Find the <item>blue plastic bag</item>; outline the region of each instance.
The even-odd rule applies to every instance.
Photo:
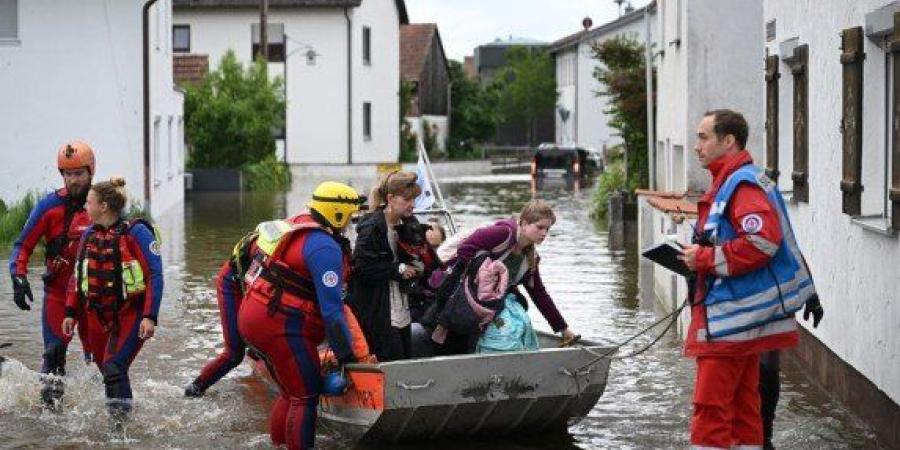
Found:
[[[516,299],[515,295],[508,293],[504,299],[505,306],[499,316],[492,321],[477,342],[476,353],[503,352],[534,350],[539,349],[537,336],[533,328],[529,317],[526,311]]]

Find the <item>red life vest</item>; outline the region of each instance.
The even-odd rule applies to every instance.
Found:
[[[64,203],[65,210],[62,229],[55,235],[46,239],[45,254],[48,273],[60,274],[66,277],[70,274],[77,256],[80,238],[84,231],[90,226],[92,222],[84,207],[75,204],[65,189],[61,189],[56,193],[60,197],[65,198]]]
[[[89,232],[78,254],[76,269],[76,288],[80,302],[97,314],[103,324],[116,321],[117,313],[130,301],[142,299],[146,289],[143,270],[129,243],[131,239],[127,236],[130,229],[137,223],[142,221],[121,221],[106,230],[96,227]]]
[[[303,248],[310,231],[317,230],[327,231],[309,215],[303,214],[285,221],[264,222],[257,227],[256,252],[244,278],[247,288],[247,296],[268,305],[272,315],[282,307],[297,309],[306,313],[317,313],[315,287],[303,254]],[[345,250],[342,254],[342,262],[345,287],[349,277],[351,264],[349,252]]]

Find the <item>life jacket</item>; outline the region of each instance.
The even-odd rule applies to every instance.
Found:
[[[142,300],[146,287],[145,275],[138,259],[131,249],[127,237],[131,229],[140,222],[155,232],[158,243],[159,237],[156,228],[145,220],[138,219],[129,221],[120,221],[102,233],[97,233],[96,228],[89,231],[78,254],[76,266],[76,288],[80,303],[85,305],[96,313],[105,327],[111,323],[118,324],[118,312],[129,302]]]
[[[64,216],[63,227],[57,235],[47,238],[45,242],[45,258],[49,273],[63,273],[67,268],[70,270],[77,257],[79,241],[84,230],[91,225],[91,220],[82,204],[76,204],[65,190],[59,190],[56,195],[64,198]]]
[[[310,231],[321,230],[335,237],[309,215],[304,214],[291,219],[263,222],[256,227],[255,251],[244,278],[248,293],[265,293],[270,315],[273,315],[284,307],[310,312],[315,309],[316,301],[315,285],[305,262],[302,249]],[[348,251],[342,251],[344,273],[350,275],[350,263]],[[260,300],[261,296],[251,295]]]
[[[725,213],[730,200],[740,183],[751,183],[763,189],[778,215],[783,238],[779,248],[766,266],[742,275],[731,277],[710,277],[704,302],[706,309],[706,339],[718,339],[726,341],[747,341],[766,336],[796,330],[796,325],[793,316],[815,292],[813,281],[806,267],[795,238],[782,196],[774,182],[758,167],[749,164],[739,168],[729,176],[717,192],[703,231],[705,237],[714,245],[722,245],[738,236]]]

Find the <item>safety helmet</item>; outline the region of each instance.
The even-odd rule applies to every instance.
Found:
[[[86,143],[82,141],[72,141],[59,147],[57,160],[58,164],[58,169],[61,173],[64,170],[72,170],[87,167],[92,176],[95,172],[95,158],[92,148]]]
[[[367,201],[365,197],[358,194],[356,190],[345,184],[331,181],[327,181],[318,185],[313,193],[312,200],[308,203],[308,207],[323,218],[331,228],[340,229],[345,227],[349,221],[353,213],[359,210],[361,205]]]

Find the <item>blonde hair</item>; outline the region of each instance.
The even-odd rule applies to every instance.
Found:
[[[372,208],[376,208],[386,203],[388,194],[408,198],[414,198],[421,194],[421,188],[417,183],[417,176],[415,173],[394,171],[386,174],[372,190],[369,199],[369,203]]]
[[[551,225],[556,223],[556,217],[551,207],[544,201],[537,199],[531,201],[525,205],[519,215],[518,225],[521,226],[535,223],[549,218]],[[533,243],[523,249],[523,252],[527,259],[529,268],[532,272],[536,269],[537,263],[537,256],[535,246]]]
[[[99,202],[107,204],[110,209],[115,212],[121,212],[124,208],[127,201],[127,194],[124,187],[126,183],[124,178],[120,177],[113,177],[108,180],[96,183],[91,186],[91,190],[95,192],[98,197]]]

